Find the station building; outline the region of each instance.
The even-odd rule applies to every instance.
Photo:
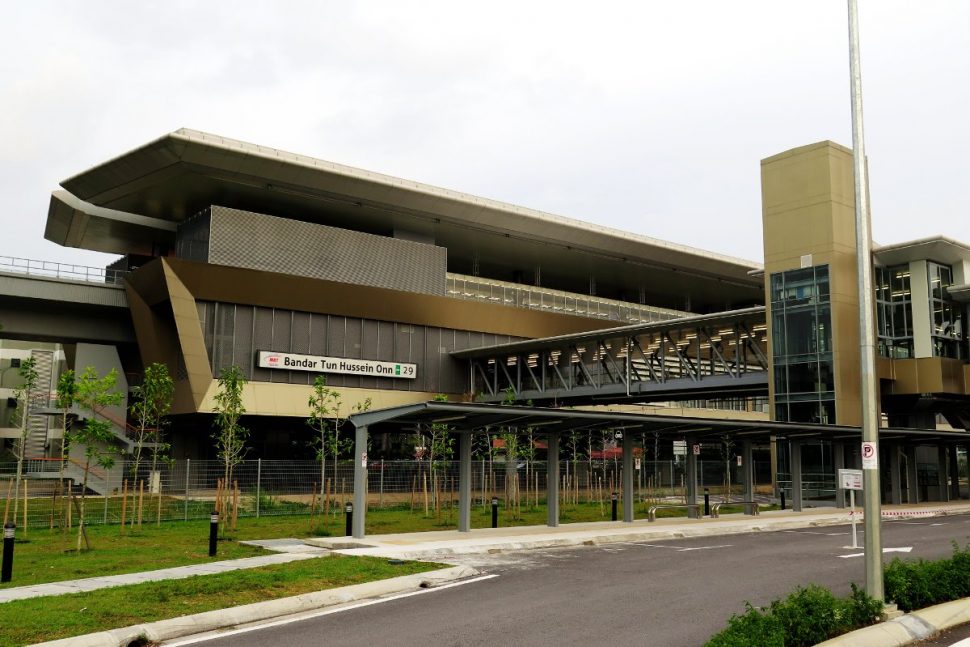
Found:
[[[851,150],[823,141],[762,160],[764,265],[436,187],[183,128],[72,177],[51,195],[45,237],[59,244],[121,255],[105,272],[101,293],[81,294],[84,288],[18,283],[6,273],[0,275],[0,371],[32,344],[51,344],[52,366],[112,368],[133,379],[150,362],[165,362],[176,380],[172,444],[176,457],[211,457],[212,408],[220,371],[237,364],[249,381],[245,394],[248,423],[259,456],[287,456],[295,433],[304,433],[310,385],[320,373],[340,392],[345,414],[368,398],[375,410],[426,402],[443,393],[453,402],[529,402],[536,407],[564,407],[685,416],[692,424],[666,427],[681,437],[718,437],[717,419],[778,422],[762,434],[771,448],[773,473],[793,470],[784,424],[814,440],[822,466],[856,462],[860,417],[858,312]],[[881,410],[886,436],[886,500],[902,497],[900,482],[930,464],[935,497],[951,496],[970,421],[970,348],[967,341],[970,247],[940,237],[875,247]],[[58,328],[56,301],[72,300],[73,330]]]

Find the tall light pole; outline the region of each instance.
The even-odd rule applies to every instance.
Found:
[[[864,142],[857,0],[848,0],[852,127],[855,205],[856,237],[860,315],[860,367],[862,410],[863,501],[865,537],[864,541],[866,584],[866,591],[872,598],[884,600],[881,529],[881,493],[878,464],[878,438],[879,424],[877,408],[878,396],[875,368],[875,329],[874,320],[870,218],[868,199],[869,194]]]

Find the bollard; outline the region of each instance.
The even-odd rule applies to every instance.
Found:
[[[217,543],[219,519],[219,512],[213,512],[210,517],[209,549],[209,556],[212,557],[216,555],[217,551]]]
[[[786,509],[785,495],[784,490],[780,490],[780,506],[783,511]]]
[[[492,516],[491,521],[491,528],[498,528],[498,498],[493,497],[491,501]]]
[[[15,523],[8,523],[4,525],[3,534],[2,565],[0,569],[0,582],[6,583],[11,581],[15,531],[16,527]]]
[[[711,512],[710,507],[710,501],[709,488],[704,488],[704,516],[710,516]]]
[[[352,536],[353,532],[353,504],[349,502],[345,504],[346,523],[345,532],[346,536]]]
[[[612,521],[617,521],[618,517],[618,495],[615,491],[611,495],[612,517]]]

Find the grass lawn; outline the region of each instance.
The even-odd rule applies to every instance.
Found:
[[[391,564],[384,559],[335,556],[229,573],[104,589],[93,592],[16,601],[0,604],[0,646],[20,645],[80,635],[98,631],[261,601],[436,569],[439,565],[421,562]]]

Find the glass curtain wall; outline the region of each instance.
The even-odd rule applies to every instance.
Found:
[[[965,322],[965,313],[962,305],[951,299],[947,289],[953,284],[951,267],[933,262],[927,262],[927,268],[932,347],[934,356],[963,359],[964,355],[963,345]]]
[[[904,359],[913,357],[913,322],[909,265],[905,264],[891,267],[876,267],[874,273],[877,308],[878,351],[881,356],[891,358]]]
[[[834,378],[831,337],[831,309],[829,293],[829,269],[827,264],[779,273],[771,275],[772,347],[773,356],[775,401],[775,419],[781,421],[824,423],[836,423]]]

